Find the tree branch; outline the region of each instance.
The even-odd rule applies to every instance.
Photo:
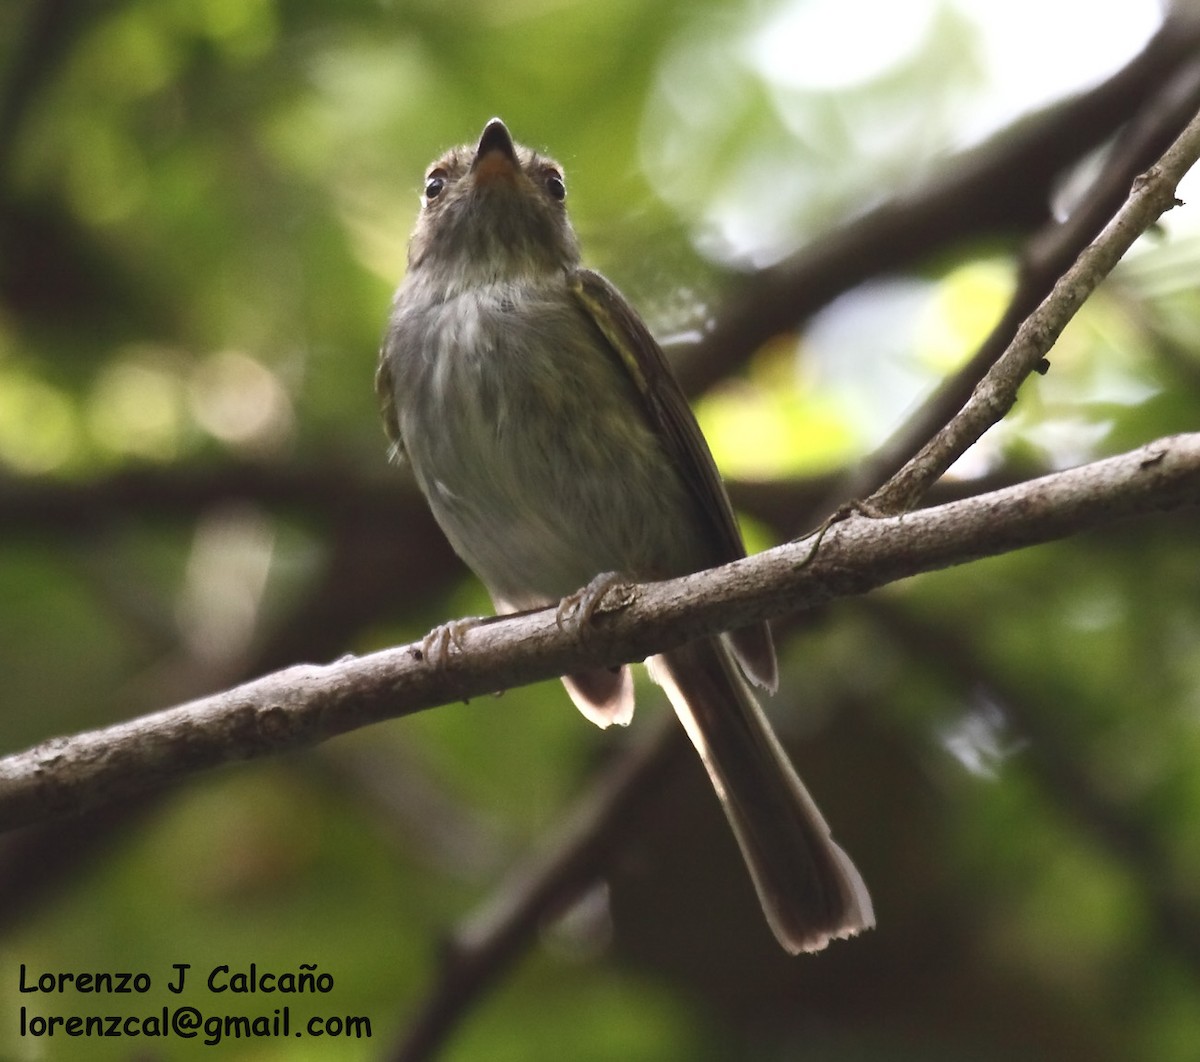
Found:
[[[866,592],[898,579],[1057,538],[1122,517],[1200,504],[1200,433],[1160,440],[1133,452],[974,498],[887,519],[849,518],[829,528],[817,543],[789,543],[744,560],[681,579],[612,589],[583,636],[558,626],[554,609],[485,621],[464,634],[461,649],[432,667],[415,644],[322,666],[298,665],[215,695],[99,730],[52,740],[0,760],[0,829],[7,829],[160,788],[202,769],[308,745],[372,723],[574,671],[634,661],[702,637],[802,610],[838,597]]]

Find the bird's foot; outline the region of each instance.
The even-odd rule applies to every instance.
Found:
[[[436,668],[444,666],[448,660],[452,650],[462,651],[464,637],[468,631],[484,622],[485,617],[467,617],[448,622],[435,627],[422,639],[421,648],[424,660],[430,665]]]
[[[586,586],[562,599],[557,607],[556,616],[556,624],[561,629],[570,629],[578,633],[583,632],[592,621],[606,595],[613,589],[628,582],[618,572],[605,572],[594,577]]]

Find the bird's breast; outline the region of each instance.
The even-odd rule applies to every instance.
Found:
[[[694,563],[688,535],[690,497],[659,438],[625,369],[563,283],[553,286],[499,284],[423,305],[397,303],[388,340],[400,428],[413,469],[434,513],[455,548],[497,596],[517,608],[547,603],[579,588],[599,572],[614,570],[639,578],[661,577],[689,570]]]

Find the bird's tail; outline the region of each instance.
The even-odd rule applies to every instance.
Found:
[[[780,944],[791,953],[821,950],[832,939],[848,937],[875,924],[870,896],[852,861],[833,840],[825,820],[790,763],[723,640],[695,642],[648,661],[652,677],[665,690],[706,767],[743,854],[768,921]]]

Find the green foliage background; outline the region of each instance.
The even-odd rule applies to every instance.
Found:
[[[785,7],[713,0],[315,3],[274,0],[142,0],[72,4],[16,0],[0,9],[0,497],[0,753],[166,706],[284,665],[413,640],[447,616],[487,612],[487,601],[438,538],[404,474],[387,467],[370,377],[427,161],[494,115],[566,164],[574,218],[589,259],[632,295],[661,336],[687,338],[717,313],[735,281],[933,171],[978,133],[983,99],[1018,111],[971,4],[863,5],[864,28],[899,7],[911,32],[869,66],[829,5],[801,4],[809,37],[790,38]],[[774,948],[698,767],[681,771],[637,824],[612,875],[469,1014],[447,1059],[1195,1059],[1200,1038],[1200,539],[1194,514],[1130,525],[912,581],[782,629],[783,691],[772,708],[814,793],[873,888],[879,930],[820,956],[789,960]],[[0,851],[0,1057],[18,1059],[194,1058],[206,1049],[179,1041],[21,1039],[17,1012],[112,1012],[113,999],[20,994],[17,971],[148,970],[155,992],[115,1001],[122,1015],[162,1006],[172,963],[291,971],[308,962],[335,976],[335,992],[292,1008],[371,1016],[374,1039],[230,1042],[214,1058],[377,1059],[401,1033],[434,977],[441,937],[541,843],[597,768],[640,734],[600,734],[579,721],[555,683],[353,734],[309,753],[228,769],[32,845],[20,834]],[[697,400],[703,423],[739,499],[770,486],[782,497],[867,455],[992,325],[1012,285],[1016,236],[958,250],[853,292]],[[1050,375],[1027,384],[1016,412],[961,464],[960,478],[1028,476],[1194,427],[1200,416],[1200,239],[1186,216],[1136,251],[1058,345]],[[780,75],[773,39],[784,54],[844,50],[842,83]],[[758,547],[800,530],[763,514],[747,528]],[[279,997],[223,998],[209,1010],[269,1014]],[[1096,49],[1083,15],[1059,52]],[[662,710],[648,686],[642,715]]]

